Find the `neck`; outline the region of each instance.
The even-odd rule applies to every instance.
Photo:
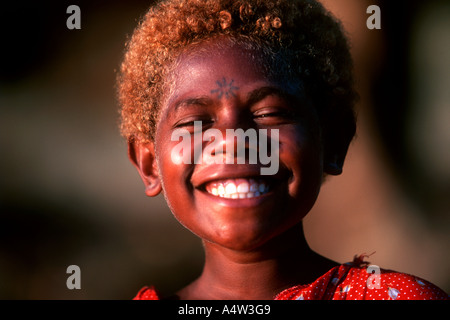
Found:
[[[289,230],[255,250],[247,251],[235,251],[210,243],[204,243],[205,253],[205,264],[201,276],[193,283],[178,293],[181,299],[260,300],[273,299],[279,292],[294,285],[310,283],[336,264],[314,253],[309,247],[304,237],[302,225],[299,225]]]

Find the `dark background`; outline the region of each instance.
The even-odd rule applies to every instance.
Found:
[[[118,131],[118,108],[115,96],[115,79],[124,49],[124,43],[152,1],[134,1],[11,2],[0,7],[1,50],[0,67],[0,299],[131,299],[143,285],[153,284],[166,294],[186,284],[201,271],[203,255],[200,241],[177,223],[166,206],[162,197],[151,199],[145,196],[142,182],[126,156],[126,145]],[[450,83],[450,5],[442,1],[323,1],[342,20],[351,38],[360,95],[358,137],[350,149],[343,175],[327,182],[315,208],[305,220],[305,230],[312,248],[324,255],[340,262],[351,260],[354,254],[377,251],[369,260],[381,266],[418,275],[449,291],[450,133],[449,87]],[[382,30],[366,30],[366,9],[369,4],[379,4],[382,12]],[[73,263],[81,267],[81,290],[68,290],[66,268]],[[75,3],[81,8],[81,30],[68,30],[66,8]]]

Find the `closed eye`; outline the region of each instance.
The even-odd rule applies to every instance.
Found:
[[[277,117],[288,117],[292,116],[292,113],[290,112],[283,112],[279,111],[281,112],[271,112],[259,114],[254,116],[254,118],[260,118]]]
[[[183,119],[175,123],[174,128],[187,128],[185,129],[193,128],[196,126],[200,127],[203,129],[210,126],[214,121],[208,118],[199,118],[195,118]]]
[[[254,121],[264,125],[276,125],[290,123],[295,122],[297,117],[294,112],[285,108],[264,108],[263,110],[259,110],[253,114]]]

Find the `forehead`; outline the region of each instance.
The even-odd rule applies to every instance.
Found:
[[[181,53],[168,75],[167,80],[168,89],[164,105],[167,107],[172,102],[184,94],[194,93],[200,95],[209,95],[214,88],[225,81],[239,87],[240,91],[245,91],[255,86],[273,84],[281,86],[288,91],[298,91],[300,81],[293,81],[282,68],[274,68],[273,57],[263,46],[259,46],[249,41],[237,41],[222,37],[209,40],[193,46]]]
[[[260,80],[267,78],[267,71],[263,62],[263,53],[255,50],[250,50],[239,45],[216,43],[207,42],[198,47],[194,48],[180,56],[173,70],[173,85],[178,89],[191,86],[199,87],[200,84],[214,83],[218,78],[225,77],[229,77],[236,78],[235,81],[246,82]]]

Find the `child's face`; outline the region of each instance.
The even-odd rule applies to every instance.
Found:
[[[299,223],[311,208],[317,197],[323,176],[322,149],[318,121],[312,106],[301,89],[301,83],[287,80],[275,81],[271,79],[283,79],[282,75],[269,76],[256,61],[262,56],[258,52],[245,50],[238,46],[219,49],[207,42],[201,45],[208,53],[195,54],[199,49],[181,57],[172,74],[171,90],[161,110],[161,115],[157,124],[154,147],[159,179],[169,205],[176,218],[185,226],[204,240],[232,249],[241,250],[254,249]],[[179,142],[171,139],[173,131],[181,127],[193,132],[193,120],[203,122],[203,132],[211,128],[219,129],[226,138],[226,129],[267,129],[270,137],[272,128],[279,130],[278,171],[274,176],[260,176],[262,164],[194,164],[174,164],[171,154],[172,150]],[[261,189],[259,196],[254,192],[251,197],[233,198],[233,187],[226,188],[231,183],[242,192],[256,184],[256,189]],[[221,187],[231,193],[224,197],[217,194]],[[203,148],[209,143],[203,141]]]

